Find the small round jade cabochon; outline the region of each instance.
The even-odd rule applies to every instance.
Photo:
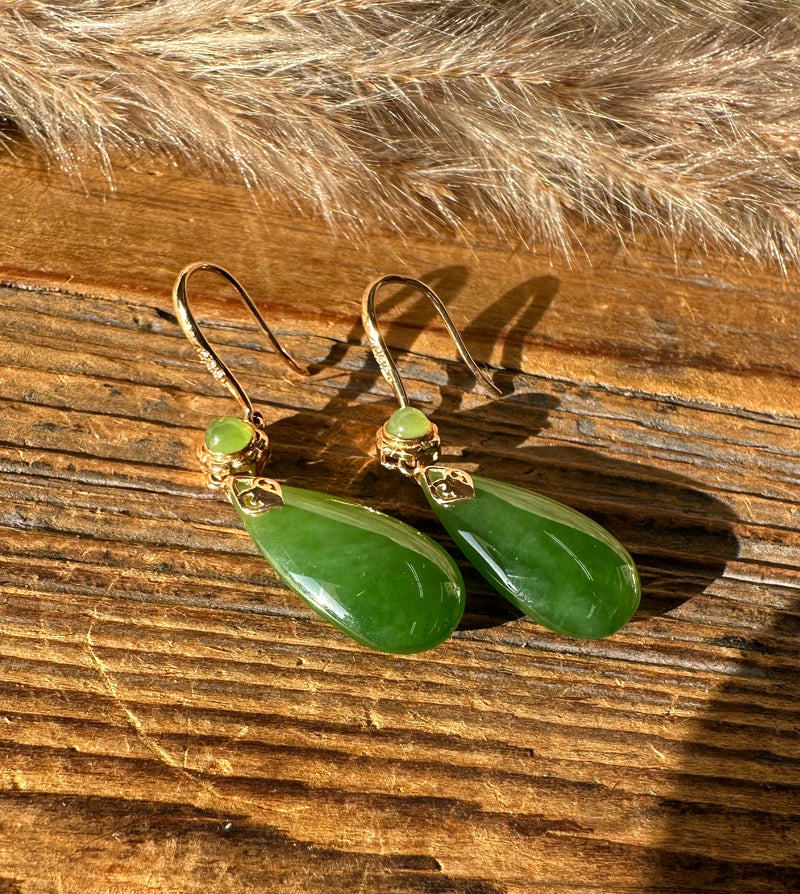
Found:
[[[427,417],[418,409],[411,407],[402,407],[394,412],[384,426],[385,431],[390,436],[404,440],[410,440],[423,437],[431,431],[431,424]]]
[[[225,416],[217,418],[210,423],[205,432],[205,447],[213,453],[228,454],[236,453],[246,448],[250,443],[253,437],[253,429],[250,423],[236,417]]]

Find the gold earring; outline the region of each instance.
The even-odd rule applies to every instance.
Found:
[[[439,431],[421,411],[409,405],[405,389],[378,329],[375,308],[376,295],[383,286],[394,283],[413,288],[428,298],[439,312],[466,365],[488,390],[499,393],[470,355],[440,298],[422,281],[391,274],[373,281],[364,292],[362,307],[363,325],[381,372],[394,391],[400,406],[376,434],[380,463],[415,479],[421,486],[432,509],[466,557],[499,593],[532,619],[560,633],[579,638],[600,638],[614,633],[631,618],[639,603],[641,590],[637,568],[627,551],[606,529],[579,512],[546,497],[518,487],[439,464]]]
[[[275,350],[294,371],[307,374],[276,339],[242,286],[225,270],[209,263],[191,264],[179,274],[174,289],[175,308],[181,327],[211,374],[240,403],[244,418],[222,417],[210,422],[199,452],[209,486],[225,491],[249,535],[280,577],[310,607],[357,642],[380,651],[402,654],[429,650],[450,636],[462,617],[465,601],[463,579],[454,561],[440,546],[417,530],[376,510],[335,496],[283,485],[261,474],[270,454],[263,416],[253,409],[249,398],[202,333],[188,306],[187,283],[192,275],[204,269],[222,277],[237,290]]]

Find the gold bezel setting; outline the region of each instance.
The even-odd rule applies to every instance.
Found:
[[[424,482],[431,497],[437,504],[444,507],[471,500],[475,498],[474,482],[468,473],[460,469],[435,465],[431,465],[422,470],[419,475],[420,483]]]
[[[428,466],[436,462],[439,458],[440,441],[437,426],[431,422],[430,430],[422,437],[405,439],[394,436],[386,432],[384,425],[377,432],[376,440],[379,459],[384,468],[399,470],[403,474],[410,477],[415,477]]]
[[[249,422],[253,435],[248,445],[241,450],[234,453],[219,453],[209,450],[203,442],[199,448],[197,454],[209,488],[216,490],[224,487],[226,479],[236,475],[248,475],[258,477],[270,458],[269,439],[263,430]]]

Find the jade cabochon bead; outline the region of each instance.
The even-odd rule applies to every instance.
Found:
[[[460,571],[450,556],[431,539],[396,519],[352,501],[306,489],[281,486],[283,505],[255,515],[247,513],[233,501],[244,527],[278,575],[307,605],[356,641],[378,651],[400,654],[416,653],[433,648],[449,637],[462,618],[465,603],[464,586]],[[206,447],[221,453],[234,452],[246,448],[253,433],[250,424],[231,416],[214,420],[205,432]]]
[[[232,454],[243,450],[251,443],[253,436],[253,430],[250,424],[244,420],[237,417],[226,416],[217,418],[210,423],[205,432],[204,441],[206,448],[213,453]]]
[[[386,433],[396,438],[409,440],[423,437],[430,432],[432,427],[428,418],[419,410],[413,407],[402,407],[393,413],[384,426]]]

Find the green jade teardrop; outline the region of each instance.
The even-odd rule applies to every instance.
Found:
[[[443,506],[434,500],[424,476],[419,479],[432,508],[453,539],[471,562],[496,589],[521,611],[552,630],[572,637],[590,639],[605,637],[615,632],[631,618],[640,601],[640,584],[636,566],[627,551],[608,531],[579,512],[541,495],[491,479],[472,475],[475,497]]]
[[[428,537],[396,519],[362,505],[314,491],[285,486],[281,490],[284,505],[253,515],[233,503],[245,528],[278,575],[309,606],[357,642],[383,652],[406,654],[429,650],[448,638],[462,618],[465,600],[464,585],[459,569],[449,555]]]

